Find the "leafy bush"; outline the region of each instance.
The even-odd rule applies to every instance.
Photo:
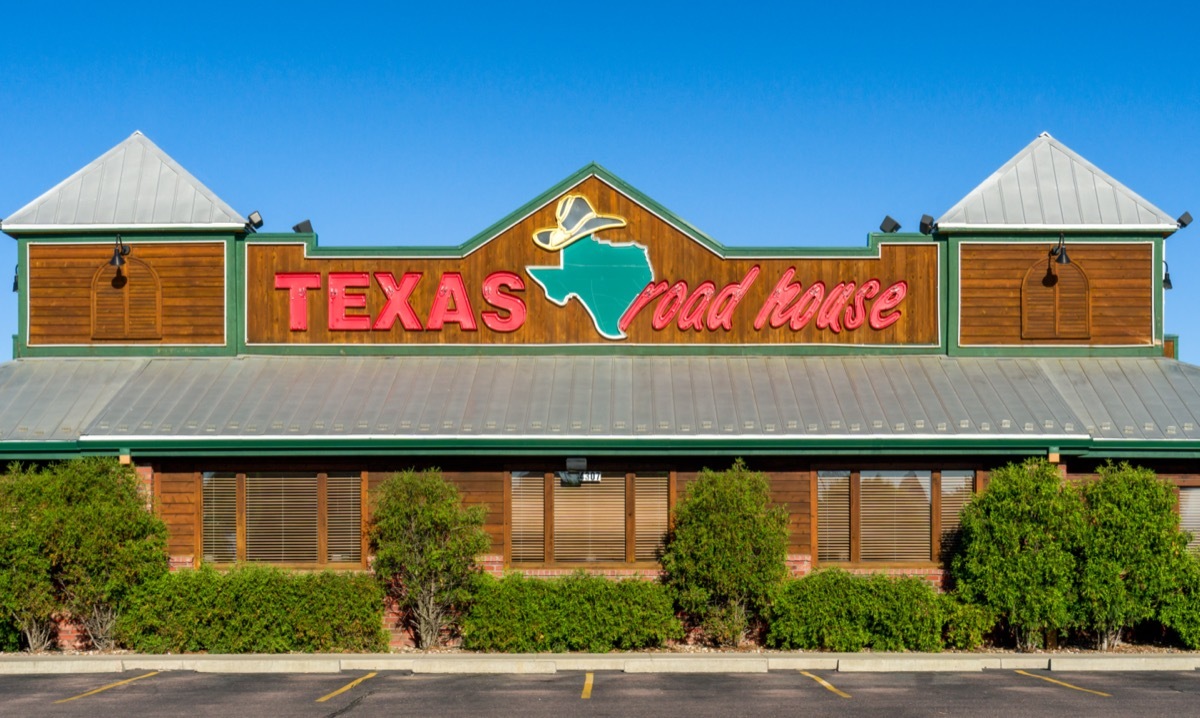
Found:
[[[1159,610],[1159,619],[1163,626],[1176,634],[1183,645],[1191,650],[1200,649],[1200,557],[1189,553],[1181,564],[1178,580],[1175,586],[1164,595]]]
[[[1098,469],[1099,479],[1082,487],[1087,519],[1081,547],[1082,566],[1079,575],[1079,607],[1082,624],[1095,632],[1097,647],[1107,651],[1119,642],[1122,630],[1156,616],[1164,599],[1180,582],[1188,560],[1187,537],[1179,528],[1179,518],[1174,509],[1176,499],[1171,483],[1157,478],[1153,471],[1123,463],[1117,466],[1110,463]]]
[[[963,547],[951,564],[958,592],[966,600],[993,611],[1013,632],[1021,650],[1037,648],[1047,632],[1061,632],[1076,624],[1076,577],[1080,566],[1077,556],[1084,525],[1083,503],[1078,490],[1062,480],[1057,467],[1038,457],[994,471],[987,491],[966,506],[961,515]]]
[[[476,556],[490,549],[490,540],[482,528],[486,517],[486,508],[482,506],[463,507],[456,487],[443,479],[437,469],[418,473],[409,469],[378,486],[371,537],[376,556],[373,569],[404,611],[422,649],[437,645],[442,641],[444,629],[454,622],[470,595],[471,589],[479,574]]]
[[[700,619],[711,637],[725,645],[737,643],[744,635],[748,622],[762,616],[770,601],[770,597],[787,575],[786,558],[788,535],[786,509],[770,506],[768,479],[762,473],[750,471],[740,459],[729,470],[721,472],[703,470],[678,503],[674,515],[674,529],[668,537],[662,560],[667,583],[674,589],[680,607]]]
[[[384,596],[375,579],[367,574],[335,572],[297,573],[271,567],[245,566],[221,573],[209,567],[168,574],[135,590],[117,624],[118,641],[132,650],[150,653],[180,652],[251,653],[378,651],[387,649],[387,637],[382,628]]]
[[[146,581],[157,578],[168,570],[165,523],[147,509],[134,471],[110,458],[86,458],[55,463],[41,469],[11,465],[0,483],[0,506],[5,507],[0,526],[0,593],[0,605],[21,626],[31,647],[48,637],[48,617],[54,610],[65,610],[82,620],[96,648],[111,648],[113,624],[131,590]]]
[[[941,599],[944,624],[944,644],[948,647],[963,650],[973,650],[983,646],[996,624],[996,618],[993,612],[985,607],[964,602],[955,594],[941,594]]]
[[[0,618],[0,653],[5,652],[14,652],[20,649],[20,631],[17,625],[9,620],[4,618]]]
[[[485,577],[463,622],[464,647],[475,650],[517,652],[605,651],[634,649],[661,645],[668,640],[682,638],[682,626],[674,614],[669,592],[662,584],[639,580],[615,580],[581,574],[561,578],[542,580],[511,574],[499,580]]]
[[[882,575],[859,577],[838,568],[816,572],[803,578],[788,582],[779,593],[772,609],[767,641],[769,645],[785,649],[819,649],[843,652],[868,648],[887,651],[909,650],[936,651],[942,647],[942,606],[938,594],[927,582],[917,578],[892,578]]]

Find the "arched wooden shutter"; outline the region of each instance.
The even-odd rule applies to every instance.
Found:
[[[1090,339],[1090,292],[1088,279],[1082,268],[1076,263],[1061,265],[1048,256],[1034,263],[1027,271],[1022,284],[1022,339]]]
[[[91,307],[92,339],[97,340],[160,340],[162,336],[162,289],[158,273],[144,261],[129,256],[119,275],[116,269],[106,262],[97,269],[93,277],[91,289],[92,300]]]

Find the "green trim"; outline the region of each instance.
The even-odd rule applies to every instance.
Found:
[[[61,346],[26,346],[21,349],[20,357],[69,357],[126,358],[184,356],[231,356],[235,352],[229,347],[206,345],[176,345],[172,346],[132,345],[119,346],[93,345]]]
[[[1171,358],[1178,360],[1181,355],[1180,348],[1180,339],[1178,334],[1163,334],[1164,347],[1167,341],[1173,342],[1174,346],[1174,353]]]
[[[282,345],[246,346],[240,351],[244,355],[268,356],[509,356],[553,355],[560,356],[829,356],[840,355],[857,356],[866,355],[942,355],[943,348],[935,345],[920,346],[872,345],[775,344],[690,345],[662,344],[614,344],[528,345],[452,344],[373,345],[359,344],[333,345]]]
[[[1026,344],[1015,344],[1010,346],[959,346],[952,355],[967,357],[1078,357],[1157,357],[1162,355],[1162,347],[1148,345],[1105,347],[1071,346],[1033,346]]]

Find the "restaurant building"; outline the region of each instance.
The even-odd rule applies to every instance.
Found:
[[[856,248],[725,247],[597,164],[587,166],[459,246],[377,248],[323,247],[313,232],[263,233],[138,132],[0,222],[18,244],[19,323],[11,361],[0,366],[0,459],[27,461],[109,454],[138,466],[170,531],[171,562],[177,567],[255,561],[300,568],[364,568],[371,487],[400,469],[439,467],[470,503],[486,505],[490,571],[517,569],[544,576],[583,568],[614,576],[652,574],[672,507],[703,467],[726,468],[738,458],[769,475],[772,499],[790,515],[789,561],[795,574],[828,565],[938,577],[944,538],[993,468],[1031,456],[1047,457],[1073,478],[1110,459],[1142,463],[1177,482],[1185,525],[1200,529],[1200,368],[1177,361],[1177,339],[1163,334],[1166,240],[1191,218],[1173,219],[1049,135],[1042,134],[940,217],[907,234],[890,222]]]

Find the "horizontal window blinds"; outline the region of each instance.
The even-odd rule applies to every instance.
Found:
[[[1200,487],[1180,487],[1179,492],[1179,502],[1181,525],[1182,529],[1191,533],[1192,538],[1188,545],[1191,550],[1200,550]]]
[[[540,472],[513,471],[511,475],[511,562],[544,562],[544,521],[545,517],[544,508],[545,484],[544,474]]]
[[[318,480],[316,476],[299,476],[270,473],[246,475],[246,561],[298,563],[316,563],[318,559]]]
[[[635,509],[636,529],[635,558],[639,561],[652,561],[657,559],[664,542],[668,526],[668,507],[669,483],[668,476],[637,475],[635,479]]]
[[[927,561],[931,559],[930,541],[931,525],[931,473],[927,471],[863,471],[860,475],[860,523],[861,543],[860,556],[862,561]]]
[[[941,475],[940,537],[941,547],[941,557],[947,558],[957,551],[961,536],[961,512],[973,496],[974,470],[942,470]]]
[[[553,492],[554,508],[554,560],[573,562],[625,562],[625,475],[604,473],[599,482],[582,484],[576,487],[565,486],[555,479]]]
[[[327,476],[326,489],[327,531],[326,562],[361,562],[361,503],[362,483],[361,474],[331,474]]]
[[[818,561],[851,561],[850,524],[850,487],[851,475],[849,471],[817,471],[818,491]]]
[[[236,491],[237,483],[236,474],[206,472],[202,474],[203,527],[203,558],[204,562],[223,563],[231,563],[237,561],[237,502]]]

